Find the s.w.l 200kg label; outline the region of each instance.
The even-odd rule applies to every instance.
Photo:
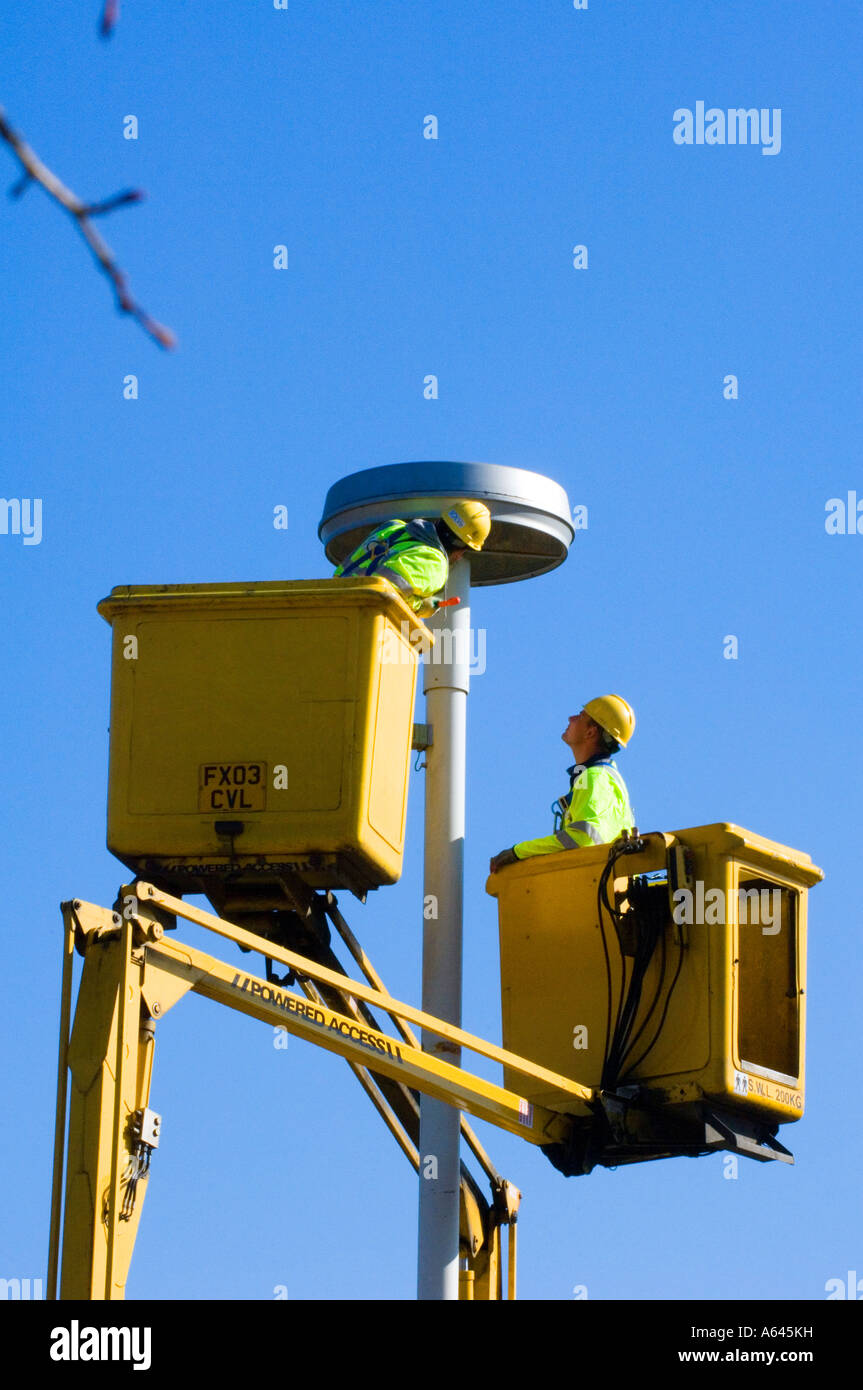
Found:
[[[260,811],[266,808],[266,764],[261,762],[225,763],[213,762],[199,766],[199,788],[198,809],[204,812],[223,812]]]

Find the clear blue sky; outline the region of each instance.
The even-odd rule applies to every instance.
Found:
[[[591,1298],[824,1299],[826,1281],[863,1266],[859,1213],[859,997],[860,582],[863,536],[826,533],[827,500],[860,491],[860,17],[858,4],[591,0],[586,12],[563,0],[439,0],[435,5],[338,3],[126,4],[112,43],[98,43],[98,1],[75,6],[6,7],[0,21],[1,101],[10,120],[65,182],[88,199],[143,186],[149,199],[100,223],[147,311],[177,331],[179,351],[166,355],[120,315],[76,231],[39,188],[0,204],[3,496],[43,499],[41,544],[0,534],[3,744],[3,1188],[11,1194],[0,1240],[0,1276],[45,1274],[63,897],[110,903],[126,873],[104,848],[110,634],[94,607],[114,584],[316,577],[329,571],[316,533],[327,488],[346,472],[407,459],[482,459],[554,477],[590,516],[565,565],[544,579],[476,592],[473,623],[487,630],[487,671],[472,684],[470,726],[464,1026],[499,1037],[496,912],[483,887],[490,853],[548,828],[548,802],[565,788],[564,718],[594,693],[619,689],[637,709],[638,733],[621,761],[643,829],[669,830],[727,819],[810,853],[828,877],[811,895],[807,1112],[783,1133],[798,1166],[741,1164],[737,1180],[724,1179],[721,1157],[650,1164],[566,1180],[520,1140],[478,1126],[500,1170],[523,1190],[519,1280],[522,1297],[565,1300],[582,1284]],[[130,1297],[268,1299],[283,1284],[292,1298],[411,1299],[415,1288],[416,1178],[342,1062],[297,1040],[276,1052],[269,1029],[191,997],[160,1025],[152,1101],[165,1118],[129,1285]],[[422,773],[413,773],[404,878],[349,915],[394,995],[420,1001]],[[673,112],[705,105],[781,109],[781,149],[675,144]],[[0,182],[15,182],[16,161],[0,147]],[[572,268],[573,245],[588,246],[588,269]],[[271,526],[276,504],[289,507],[288,531]],[[723,659],[725,635],[738,636],[739,659]],[[288,270],[272,268],[277,244],[289,247]],[[424,400],[423,379],[439,377],[439,399]],[[138,140],[122,138],[126,115],[138,116]],[[739,378],[739,399],[723,398],[726,375]],[[439,120],[437,141],[422,138],[427,114]],[[127,375],[138,377],[138,399],[123,399]]]

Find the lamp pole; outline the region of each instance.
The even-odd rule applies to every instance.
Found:
[[[432,742],[426,753],[422,1009],[457,1026],[461,1026],[467,698],[469,689],[470,599],[470,565],[466,557],[451,564],[447,596],[460,598],[460,605],[440,611],[431,623],[436,639],[423,670],[427,720],[432,732]],[[459,1265],[460,1111],[424,1094],[420,1100],[420,1158],[418,1240],[418,1298],[422,1300],[454,1300],[458,1298]],[[424,1029],[422,1033],[422,1049],[454,1065],[460,1065],[461,1048]]]
[[[459,606],[438,611],[431,623],[437,640],[424,668],[426,715],[433,741],[426,754],[425,846],[422,1009],[450,1023],[461,1024],[466,718],[470,659],[470,589],[474,587],[518,581],[549,572],[564,562],[575,533],[567,495],[552,479],[515,467],[476,462],[429,460],[385,465],[351,474],[332,485],[327,495],[318,531],[332,564],[344,561],[374,528],[394,518],[436,518],[455,498],[482,501],[492,513],[492,531],[482,550],[451,564],[447,594],[461,599]],[[426,1300],[457,1299],[459,1282],[460,1112],[425,1095],[420,1102],[419,1150],[420,1154],[418,1297]],[[460,1049],[423,1029],[423,1049],[460,1066]]]

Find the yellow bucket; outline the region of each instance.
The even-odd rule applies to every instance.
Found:
[[[363,579],[119,587],[97,607],[113,628],[108,848],[131,868],[183,891],[204,891],[214,875],[294,868],[311,887],[349,887],[357,891],[395,882],[401,874],[419,640],[426,644],[432,636],[384,579]]]
[[[588,1086],[599,1087],[619,1011],[633,976],[639,912],[652,914],[656,936],[628,1037],[632,1042],[613,1084],[639,1086],[659,1106],[687,1105],[709,1098],[730,1110],[781,1123],[799,1118],[803,1111],[807,889],[823,877],[810,857],[726,823],[645,836],[645,850],[616,860],[606,894],[619,913],[619,928],[597,904],[598,890],[609,853],[608,845],[533,857],[490,876],[486,890],[498,899],[504,1047]],[[536,1104],[584,1115],[588,1110],[539,1083],[505,1075],[505,1082]]]

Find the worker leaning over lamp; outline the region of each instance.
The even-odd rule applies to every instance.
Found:
[[[467,549],[479,551],[489,534],[491,521],[488,507],[477,501],[464,500],[451,503],[437,520],[393,520],[373,531],[343,564],[339,564],[334,573],[335,578],[381,576],[392,584],[419,617],[428,617],[437,607],[433,597],[447,584],[450,563],[464,555]]]
[[[589,701],[578,715],[571,716],[562,737],[577,759],[569,769],[570,791],[555,804],[555,831],[550,835],[518,843],[494,856],[490,862],[490,872],[527,858],[573,848],[609,843],[635,824],[626,786],[611,756],[628,743],[635,726],[635,715],[627,702],[617,695],[605,695]]]

